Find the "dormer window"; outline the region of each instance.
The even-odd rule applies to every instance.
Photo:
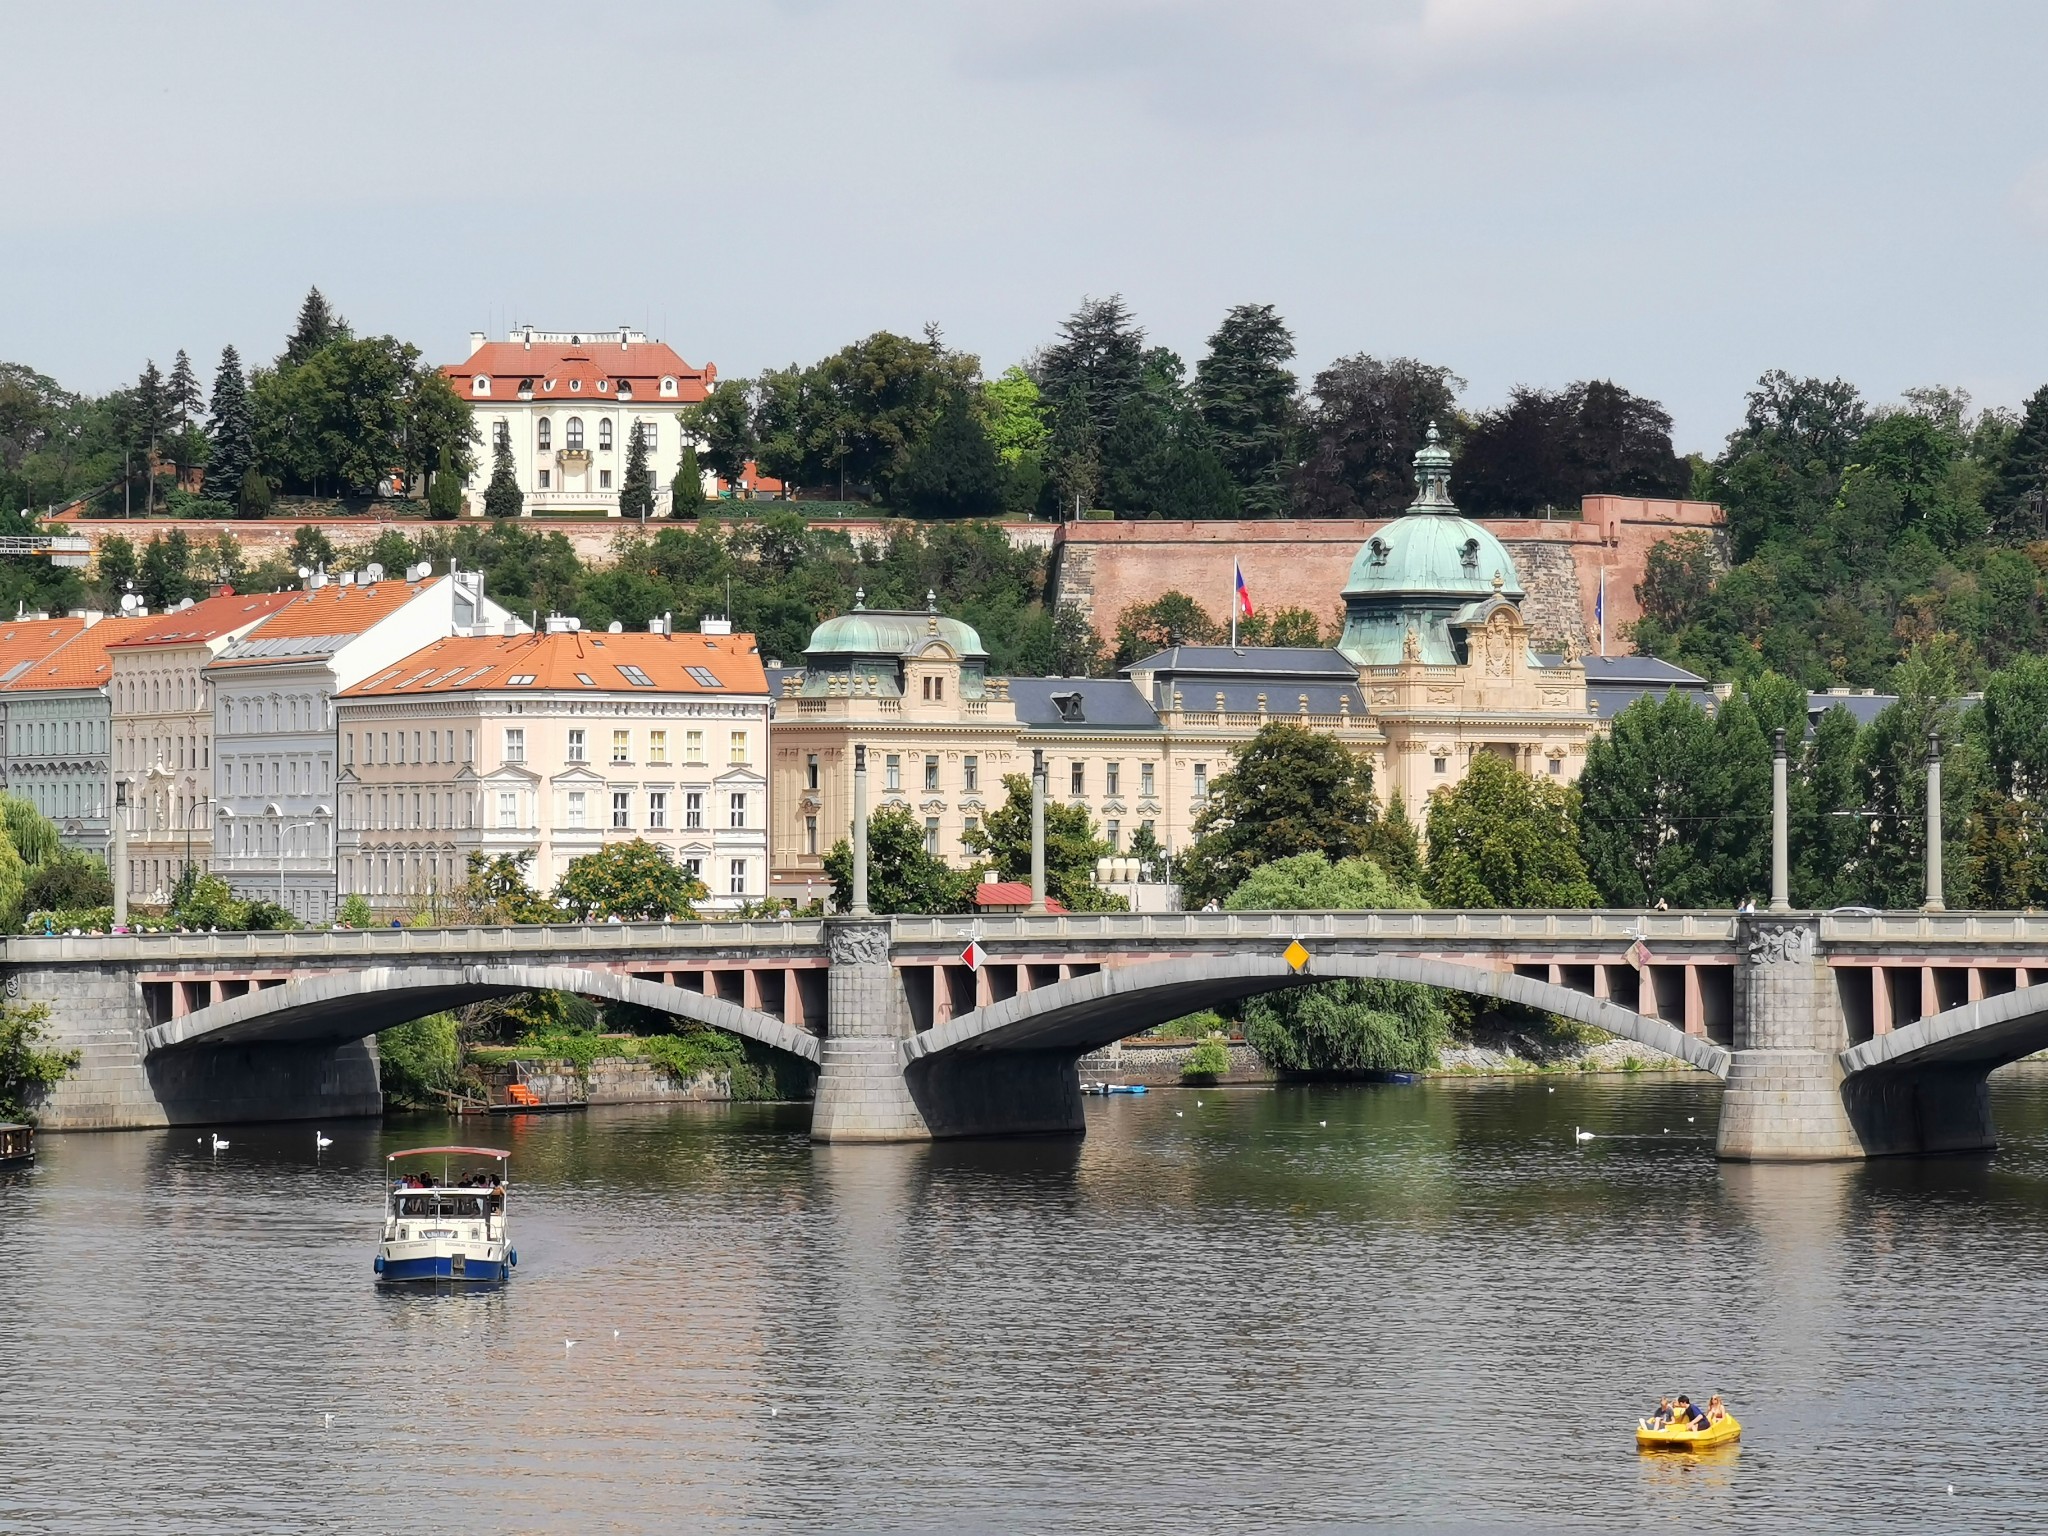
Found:
[[[549,378],[544,385],[544,392],[553,392],[556,386],[556,380]]]
[[[569,385],[571,392],[580,392],[581,386],[581,379],[572,379]]]
[[[1368,541],[1369,562],[1373,567],[1386,566],[1390,552],[1390,546],[1377,535]]]
[[[479,375],[473,378],[473,391],[476,395],[485,396],[489,395],[491,382],[489,376]]]
[[[533,379],[524,377],[519,383],[518,392],[521,398],[530,398],[533,392]]]
[[[660,393],[664,396],[673,396],[677,391],[676,380],[671,376],[664,376],[660,381]]]
[[[1479,543],[1476,538],[1468,538],[1461,547],[1460,554],[1462,568],[1468,571],[1476,571],[1478,561]]]
[[[620,400],[630,400],[633,395],[633,389],[630,379],[619,379],[617,383],[616,394]]]
[[[599,392],[606,392],[608,388],[608,381],[600,378],[597,382],[596,387]]]

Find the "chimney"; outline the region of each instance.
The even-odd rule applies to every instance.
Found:
[[[622,325],[619,329],[619,346],[622,351],[626,350],[628,345],[628,337],[629,331],[628,327]]]
[[[505,620],[503,626],[503,636],[508,637],[516,637],[519,633],[519,624],[516,617],[508,616]]]
[[[533,343],[533,327],[529,324],[524,327],[524,345],[525,349],[530,350]]]
[[[707,636],[723,636],[732,634],[732,626],[729,619],[707,615],[700,619],[700,634]]]
[[[469,335],[470,347],[472,356],[482,349],[488,339],[484,332],[471,331]]]

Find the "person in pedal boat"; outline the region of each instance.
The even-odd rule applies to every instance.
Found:
[[[1668,1395],[1661,1399],[1658,1408],[1648,1418],[1641,1421],[1642,1427],[1649,1429],[1663,1429],[1671,1424],[1675,1411],[1673,1401]]]
[[[1702,1422],[1703,1426],[1720,1422],[1728,1416],[1721,1395],[1717,1393],[1711,1395]]]

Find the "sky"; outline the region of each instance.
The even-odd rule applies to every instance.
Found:
[[[916,334],[929,321],[994,373],[1044,344],[1084,296],[1122,293],[1151,338],[1194,362],[1231,304],[1272,302],[1294,330],[1303,381],[1339,355],[1419,356],[1464,377],[1467,410],[1495,405],[1512,389],[1604,376],[1667,406],[1680,450],[1716,451],[1765,368],[1853,379],[1873,401],[1936,383],[2012,408],[2047,380],[2048,6],[2019,0],[1451,0],[822,0],[304,4],[0,3],[6,128],[0,180],[0,355],[97,393],[186,347],[207,379],[225,342],[256,363],[277,353],[307,286],[318,284],[361,334],[397,334],[440,363],[462,360],[470,330],[644,328],[728,376],[812,360],[878,328]]]

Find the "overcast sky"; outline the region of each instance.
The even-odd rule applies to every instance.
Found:
[[[317,282],[361,333],[391,332],[457,362],[472,328],[643,326],[728,375],[814,358],[878,327],[913,333],[932,320],[994,373],[1043,342],[1083,295],[1122,292],[1152,336],[1193,360],[1229,304],[1271,301],[1294,327],[1303,377],[1342,353],[1415,354],[1464,375],[1468,409],[1497,402],[1511,386],[1606,376],[1668,405],[1680,450],[1716,448],[1764,368],[1850,377],[1873,399],[1938,382],[2011,406],[2048,379],[2048,6],[2023,0],[1044,0],[790,0],[759,4],[142,4],[10,0],[0,12],[7,145],[0,177],[0,355],[97,392],[186,346],[207,377],[224,341],[254,362],[275,355],[305,287]]]

